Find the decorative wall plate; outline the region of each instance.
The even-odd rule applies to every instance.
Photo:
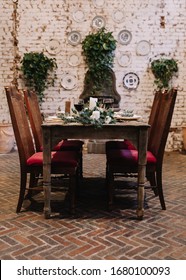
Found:
[[[83,11],[81,10],[77,10],[73,12],[73,17],[76,22],[83,22],[85,18],[85,15]]]
[[[51,39],[50,41],[49,39],[48,45],[46,47],[46,51],[50,54],[55,55],[61,51],[61,48],[60,41],[56,39]]]
[[[130,31],[126,30],[121,30],[118,35],[118,40],[120,44],[125,45],[129,44],[132,39],[132,35]]]
[[[104,6],[105,0],[92,0],[94,5],[96,8],[100,8]]]
[[[75,46],[79,44],[81,41],[81,34],[77,31],[73,31],[69,33],[68,37],[68,41],[71,45]]]
[[[92,23],[92,27],[94,27],[98,29],[105,27],[105,19],[101,16],[97,16],[93,18]]]
[[[112,15],[113,20],[117,23],[120,23],[124,21],[124,12],[120,10],[115,10]]]
[[[123,79],[123,86],[128,89],[136,89],[138,87],[139,83],[139,79],[138,75],[132,72],[130,72],[126,74]]]
[[[139,41],[137,45],[136,50],[137,55],[139,55],[144,56],[149,54],[151,49],[151,46],[149,42],[145,40],[140,40],[142,41]]]
[[[69,74],[68,72],[64,74],[61,79],[61,84],[64,89],[71,90],[76,87],[76,85],[77,79],[75,75]]]
[[[131,61],[131,53],[129,52],[123,52],[119,54],[117,58],[118,62],[119,65],[123,67],[128,67],[126,66],[130,65]]]
[[[72,53],[69,57],[68,63],[70,64],[68,65],[74,66],[78,66],[80,63],[80,58],[76,53]]]

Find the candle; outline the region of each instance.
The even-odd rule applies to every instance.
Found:
[[[71,101],[66,101],[65,104],[65,112],[66,114],[70,114],[71,106]]]
[[[98,99],[96,98],[94,98],[90,97],[89,102],[89,109],[92,110],[96,107]]]

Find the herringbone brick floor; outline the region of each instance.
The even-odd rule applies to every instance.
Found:
[[[64,259],[68,260],[89,259],[119,259],[186,259],[186,155],[177,152],[173,152],[165,155],[163,174],[164,188],[167,210],[162,212],[158,198],[154,196],[151,190],[146,190],[145,209],[145,215],[143,221],[138,221],[135,216],[136,198],[136,189],[122,189],[123,183],[118,181],[117,188],[117,192],[114,211],[107,213],[106,206],[106,192],[104,187],[105,167],[105,155],[84,154],[84,181],[82,182],[77,204],[76,216],[72,217],[68,214],[68,206],[65,202],[65,196],[58,192],[54,192],[53,199],[52,208],[56,215],[51,219],[45,220],[42,213],[43,201],[42,193],[33,200],[30,205],[25,201],[26,210],[17,215],[15,212],[19,186],[19,163],[17,151],[6,155],[0,155],[0,259],[7,259]]]

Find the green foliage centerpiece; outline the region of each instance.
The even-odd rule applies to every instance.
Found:
[[[92,125],[96,128],[102,128],[104,124],[111,124],[116,122],[115,118],[114,117],[114,111],[111,109],[106,109],[98,105],[91,109],[88,106],[79,112],[77,110],[73,109],[72,110],[73,113],[72,116],[67,116],[64,114],[63,114],[60,116],[64,123],[76,122],[85,125]]]

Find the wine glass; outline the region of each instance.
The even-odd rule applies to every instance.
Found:
[[[75,109],[79,112],[83,110],[84,106],[84,100],[82,99],[77,99],[79,100],[75,101],[74,105]]]

